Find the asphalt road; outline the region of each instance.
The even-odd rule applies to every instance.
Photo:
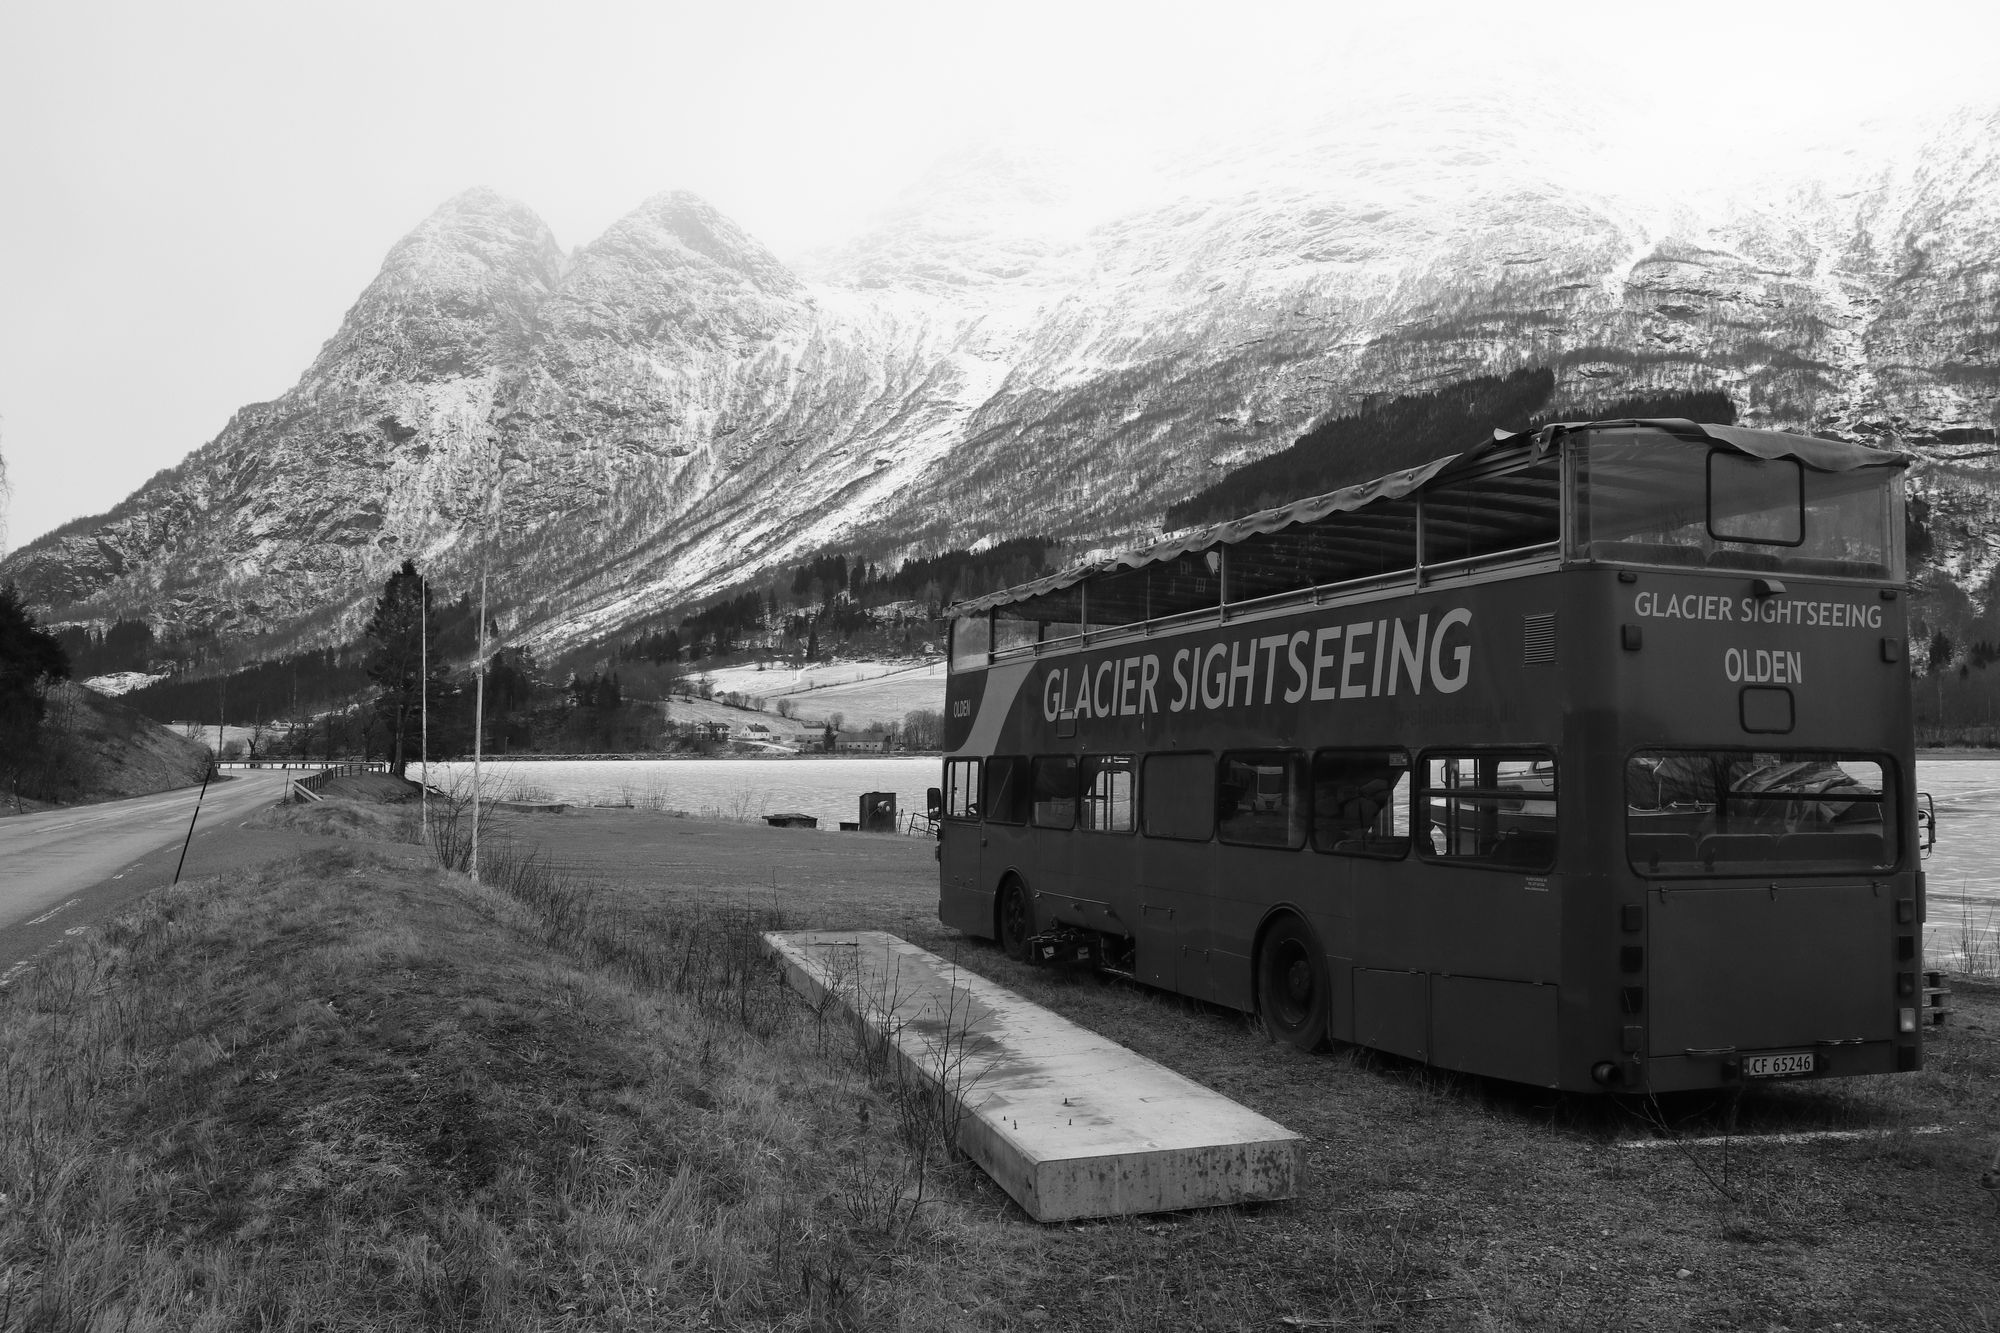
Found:
[[[156,887],[171,883],[196,806],[199,787],[114,802],[0,818],[0,986],[30,966],[38,953]],[[208,785],[188,854],[187,876],[223,868],[222,845],[252,813],[277,802],[289,774],[246,770]]]

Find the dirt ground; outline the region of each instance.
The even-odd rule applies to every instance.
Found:
[[[1241,1016],[1120,982],[1030,969],[939,925],[932,841],[691,820],[640,811],[581,811],[509,820],[507,834],[579,879],[653,899],[779,908],[789,925],[886,929],[942,953],[1308,1136],[1310,1179],[1301,1199],[1282,1204],[1068,1228],[1031,1286],[1048,1294],[1047,1326],[1091,1328],[1129,1282],[1168,1283],[1190,1327],[1944,1329],[2000,1328],[2000,986],[1960,982],[1950,1024],[1933,1032],[1921,1074],[1757,1087],[1740,1096],[1650,1100],[1571,1096],[1438,1072],[1354,1049],[1307,1057],[1268,1043]],[[1864,1138],[1778,1141],[1773,1134],[1864,1130]]]

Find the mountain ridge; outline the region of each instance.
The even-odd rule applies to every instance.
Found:
[[[1499,117],[1477,100],[1432,111],[1429,155],[1413,152],[1407,105],[1143,169],[1123,208],[1081,171],[986,154],[948,165],[854,241],[789,266],[709,203],[683,190],[658,193],[567,256],[532,209],[484,189],[455,195],[400,241],[293,390],[239,410],[216,439],[99,518],[65,525],[0,562],[58,622],[142,614],[157,624],[253,631],[293,644],[351,632],[373,583],[404,556],[463,584],[481,563],[501,571],[500,620],[515,640],[545,646],[599,635],[837,542],[895,556],[1032,531],[1106,544],[1157,536],[1173,503],[1370,399],[1546,365],[1556,411],[1658,392],[1726,392],[1746,422],[1917,442],[1927,459],[1917,481],[1941,517],[1938,570],[1965,597],[1984,596],[1994,563],[1973,535],[1995,510],[1985,466],[1922,444],[1989,432],[2000,402],[2000,282],[1988,255],[2000,209],[2000,110],[1972,109],[1946,119],[1913,156],[1855,153],[1747,199],[1614,188],[1610,151],[1577,116],[1551,108]]]

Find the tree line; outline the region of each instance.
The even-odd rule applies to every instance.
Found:
[[[71,677],[71,664],[57,636],[42,628],[25,606],[17,588],[11,582],[0,586],[0,778],[15,797],[56,800],[68,783],[60,737],[51,735],[47,726],[50,688]]]
[[[942,638],[942,613],[952,603],[1052,573],[1051,555],[1058,545],[1046,536],[1027,536],[1000,542],[980,550],[955,549],[904,561],[893,570],[853,552],[825,551],[773,576],[767,583],[734,591],[611,646],[610,659],[618,664],[648,662],[655,666],[699,662],[757,648],[812,662],[834,647],[895,652]]]

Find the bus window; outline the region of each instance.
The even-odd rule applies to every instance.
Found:
[[[958,617],[952,624],[950,669],[957,670],[984,668],[987,664],[991,640],[991,626],[988,614],[982,613]]]
[[[1343,854],[1400,858],[1409,850],[1409,825],[1406,782],[1409,772],[1409,755],[1399,750],[1321,750],[1314,754],[1312,764],[1313,843],[1318,850]]]
[[[1557,826],[1556,777],[1553,757],[1542,753],[1428,753],[1419,774],[1418,808],[1425,821],[1425,834],[1419,845],[1428,858],[1536,871],[1553,867]]]
[[[978,799],[979,761],[975,759],[956,759],[945,762],[945,817],[956,819],[977,819],[979,810]]]
[[[1552,457],[1528,467],[1508,472],[1439,484],[1426,491],[1423,498],[1424,560],[1427,566],[1557,543],[1560,536],[1560,468],[1558,459]]]
[[[1081,800],[1079,826],[1087,830],[1107,832],[1131,832],[1134,826],[1132,794],[1133,758],[1129,755],[1083,756],[1081,774]]]
[[[987,761],[984,788],[985,819],[989,822],[1024,824],[1028,822],[1030,811],[1030,763],[1025,756],[994,756]]]
[[[1803,468],[1795,458],[1762,459],[1715,450],[1708,457],[1708,530],[1715,539],[1764,545],[1797,546],[1803,543],[1804,491]]]
[[[995,612],[992,630],[992,650],[997,655],[1006,654],[1022,648],[1031,648],[1040,642],[1042,626],[1040,621],[1017,615],[1018,607],[1006,607]]]
[[[1143,830],[1147,836],[1206,842],[1212,836],[1215,811],[1215,762],[1209,753],[1154,754],[1145,757],[1140,797]]]
[[[1032,823],[1039,827],[1067,829],[1074,827],[1076,820],[1078,781],[1078,759],[1074,756],[1041,756],[1034,759],[1032,765]]]
[[[1216,799],[1218,834],[1225,843],[1296,848],[1304,844],[1306,828],[1306,766],[1303,754],[1291,751],[1230,752],[1221,757]]]
[[[1885,764],[1873,758],[1821,752],[1656,751],[1634,753],[1626,767],[1628,858],[1635,869],[1648,875],[1724,875],[1882,871],[1893,867],[1899,853],[1894,804],[1888,797]]]
[[[1756,459],[1676,437],[1653,427],[1591,430],[1577,453],[1576,549],[1589,558],[1627,562],[1901,580],[1900,545],[1895,539],[1903,524],[1901,472],[1871,465],[1836,473],[1804,468],[1794,459]]]

